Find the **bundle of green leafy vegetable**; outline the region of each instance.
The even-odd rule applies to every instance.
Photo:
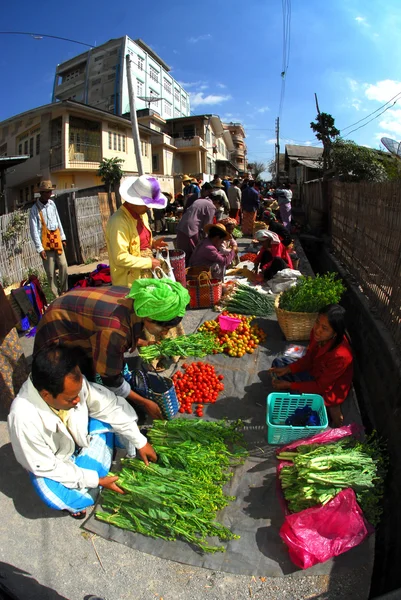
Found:
[[[339,302],[345,290],[345,288],[342,282],[335,273],[328,273],[322,276],[318,275],[315,278],[302,276],[298,280],[296,285],[283,292],[280,298],[279,308],[292,312],[316,312],[328,304],[335,304]]]
[[[298,446],[295,451],[279,453],[277,459],[294,462],[292,466],[284,466],[280,471],[279,476],[284,495],[292,512],[298,512],[307,508],[320,504],[324,505],[342,490],[351,487],[355,492],[358,502],[368,521],[374,525],[379,522],[381,513],[381,502],[383,495],[383,484],[386,473],[387,463],[383,445],[373,434],[365,442],[361,442],[352,437],[347,437],[333,443],[325,444],[314,444]]]
[[[124,491],[124,496],[108,490],[102,492],[101,504],[103,510],[95,512],[98,519],[119,527],[153,537],[168,540],[183,539],[207,552],[226,551],[223,546],[210,544],[207,538],[218,537],[221,541],[238,538],[229,529],[216,521],[216,512],[224,508],[234,498],[223,494],[223,486],[232,474],[230,467],[244,461],[245,452],[242,443],[242,435],[238,430],[240,422],[230,425],[224,422],[206,422],[202,420],[175,419],[171,421],[155,421],[153,428],[149,431],[149,438],[158,455],[159,463],[146,466],[137,459],[124,459],[117,483]]]
[[[264,317],[274,313],[274,295],[259,292],[256,288],[242,284],[238,284],[227,296],[226,300],[224,302],[226,307],[230,312]]]
[[[237,227],[235,227],[232,233],[232,236],[236,239],[242,238],[243,235],[242,232],[241,228]]]
[[[180,336],[174,339],[163,339],[157,344],[141,347],[139,350],[139,354],[142,359],[149,362],[160,357],[170,357],[177,356],[186,357],[190,356],[197,357],[204,357],[217,351],[222,353],[222,348],[213,334],[205,332],[206,333],[196,333],[188,335]]]

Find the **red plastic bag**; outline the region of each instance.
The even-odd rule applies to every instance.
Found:
[[[352,424],[338,428],[328,429],[311,437],[296,440],[284,446],[282,446],[276,449],[276,454],[280,454],[282,452],[291,451],[301,445],[320,444],[332,443],[338,441],[338,440],[348,436],[360,437],[364,432],[363,427],[353,422]]]
[[[324,562],[347,551],[363,542],[372,531],[371,527],[365,520],[358,504],[353,490],[349,488],[342,491],[325,505],[311,508],[286,516],[285,521],[280,530],[280,536],[289,548],[289,554],[293,563],[301,569],[306,569],[318,563]]]

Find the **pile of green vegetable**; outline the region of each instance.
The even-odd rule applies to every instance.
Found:
[[[224,302],[225,306],[229,312],[264,317],[274,313],[274,296],[270,294],[262,293],[255,288],[243,284],[239,284],[233,287],[233,290],[229,292]]]
[[[232,236],[236,239],[242,238],[243,235],[242,232],[241,228],[237,227],[235,227],[232,233]]]
[[[336,273],[328,273],[322,276],[318,275],[315,278],[302,276],[298,280],[296,285],[283,292],[280,298],[279,308],[292,312],[318,312],[320,309],[329,304],[335,304],[339,302],[345,290],[342,280],[337,278]]]
[[[102,493],[101,504],[103,511],[96,511],[96,518],[118,527],[165,540],[183,539],[204,551],[212,553],[226,550],[223,546],[210,544],[207,538],[216,537],[222,541],[239,538],[231,530],[216,521],[216,513],[236,498],[223,494],[223,485],[232,475],[231,467],[242,463],[246,454],[242,444],[242,434],[238,432],[241,422],[230,425],[224,422],[207,422],[200,420],[175,419],[171,421],[156,421],[148,436],[158,456],[158,463],[147,466],[137,459],[122,459],[123,467],[116,484],[124,490],[124,496],[106,489]]]
[[[284,466],[280,471],[279,476],[284,495],[292,512],[298,512],[307,508],[320,504],[324,505],[342,490],[351,487],[355,492],[359,504],[366,518],[371,524],[375,525],[379,522],[381,513],[381,502],[383,495],[383,483],[387,466],[383,446],[373,434],[366,442],[361,442],[350,436],[333,443],[325,444],[314,444],[298,446],[295,451],[279,453],[277,459],[294,462],[292,466]]]
[[[163,339],[160,343],[142,347],[139,350],[139,355],[144,361],[149,362],[160,357],[172,357],[176,356],[187,357],[203,357],[215,353],[214,351],[222,352],[222,349],[215,336],[209,333],[195,333],[188,335],[180,336],[174,339]]]

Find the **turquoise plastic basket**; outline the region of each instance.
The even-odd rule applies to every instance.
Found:
[[[324,430],[328,425],[328,420],[323,398],[319,395],[313,394],[301,394],[299,395],[287,393],[270,393],[267,398],[267,439],[269,444],[285,444],[295,440],[312,436]],[[301,408],[308,406],[319,414],[320,426],[311,426],[301,427],[285,425],[286,419],[293,414],[297,408]]]

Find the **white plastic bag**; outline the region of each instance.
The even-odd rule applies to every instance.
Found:
[[[159,259],[162,264],[165,263],[167,269],[167,273],[165,273],[163,269],[164,277],[168,278],[172,281],[176,281],[176,280],[172,267],[169,256],[169,252],[168,248],[163,248],[165,249],[158,249],[156,253],[156,258],[158,261]],[[155,277],[160,279],[163,277],[157,276]],[[154,277],[155,275],[153,271]]]

